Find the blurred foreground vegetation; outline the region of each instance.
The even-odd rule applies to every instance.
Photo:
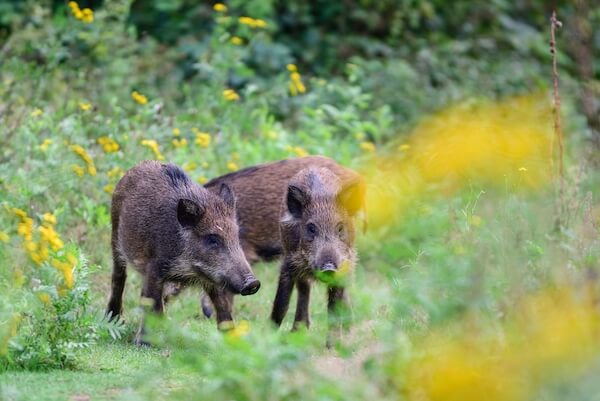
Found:
[[[598,32],[600,11],[584,1],[556,2],[563,25],[558,42],[566,175],[560,186],[550,90],[552,79],[548,38],[550,6],[545,2],[499,1],[488,3],[392,0],[339,2],[252,0],[220,4],[186,1],[54,1],[0,1],[0,400],[109,399],[361,400],[367,398],[397,400],[588,400],[600,392],[596,378],[600,367],[598,297],[600,202],[600,177],[596,165],[598,134]],[[139,349],[130,344],[139,320],[139,278],[132,272],[127,286],[124,324],[109,323],[102,316],[110,284],[110,195],[123,172],[143,159],[177,162],[198,182],[257,163],[320,153],[363,172],[369,181],[369,231],[358,236],[360,261],[350,288],[353,324],[333,350],[325,350],[325,291],[317,286],[312,308],[313,324],[309,332],[289,333],[290,321],[278,333],[268,323],[278,264],[261,264],[254,270],[265,286],[255,296],[236,299],[237,328],[226,335],[217,331],[214,322],[199,317],[197,291],[188,290],[169,306],[166,318],[152,322],[157,348]]]

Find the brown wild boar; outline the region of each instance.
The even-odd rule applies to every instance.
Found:
[[[299,295],[294,328],[302,324],[309,326],[308,308],[310,285],[315,273],[324,272],[334,273],[342,266],[352,266],[357,256],[354,249],[355,219],[360,210],[364,211],[365,197],[365,185],[363,179],[355,172],[339,165],[334,161],[324,157],[315,156],[286,160],[251,167],[214,179],[204,186],[215,192],[225,182],[237,193],[237,210],[242,247],[250,263],[283,255],[279,284],[271,318],[279,326],[288,310],[289,300],[294,284],[298,289]],[[334,313],[339,303],[344,297],[344,288],[332,284],[329,289],[329,310]],[[205,314],[209,317],[211,310],[205,297],[202,303]]]
[[[145,161],[129,170],[119,182],[114,192],[112,200],[112,246],[114,266],[112,276],[112,288],[107,314],[113,318],[121,314],[123,293],[126,277],[126,263],[133,265],[143,276],[142,297],[152,300],[152,311],[161,314],[164,308],[165,285],[171,283],[179,285],[201,285],[214,303],[219,323],[232,320],[231,294],[251,295],[258,291],[260,283],[255,277],[243,253],[239,240],[239,231],[236,219],[234,192],[225,184],[221,185],[217,195],[192,182],[182,169],[172,164],[164,164],[154,161]],[[143,344],[143,324],[136,338],[136,343]]]

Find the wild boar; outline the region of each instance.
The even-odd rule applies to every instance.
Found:
[[[365,181],[355,172],[341,166],[331,159],[319,156],[313,156],[280,161],[251,167],[213,179],[204,186],[214,192],[225,182],[237,193],[237,208],[241,245],[250,264],[260,260],[269,260],[284,254],[277,294],[272,314],[272,320],[279,325],[285,316],[294,284],[298,287],[300,295],[294,328],[301,323],[308,325],[308,302],[310,281],[316,271],[334,272],[343,266],[352,267],[356,257],[354,249],[355,219],[361,210],[365,213]],[[332,285],[329,291],[329,309],[334,312],[339,302],[344,296],[344,288]],[[210,316],[211,310],[208,300],[204,297],[202,304],[205,315]],[[363,222],[366,229],[366,218]]]
[[[112,319],[122,314],[122,299],[126,276],[127,263],[132,265],[143,275],[142,297],[151,300],[152,311],[163,314],[165,290],[167,284],[202,286],[215,305],[218,323],[232,321],[231,294],[251,295],[258,291],[260,284],[253,273],[240,246],[234,193],[227,184],[220,185],[217,195],[192,182],[182,169],[172,164],[164,164],[154,161],[145,161],[129,170],[119,182],[112,197],[112,242],[113,260],[112,287],[107,313]],[[145,344],[143,323],[136,337],[136,343]]]

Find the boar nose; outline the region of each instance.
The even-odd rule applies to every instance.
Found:
[[[259,289],[261,285],[260,281],[258,279],[254,278],[250,278],[248,279],[247,279],[242,288],[240,292],[243,296],[255,294]]]
[[[329,273],[327,274],[334,273],[336,270],[337,272],[337,266],[336,264],[332,262],[328,262],[323,265],[320,270],[324,273]]]

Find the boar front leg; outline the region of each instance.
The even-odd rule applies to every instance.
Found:
[[[143,278],[143,284],[141,296],[142,296],[142,304],[150,303],[151,311],[159,315],[162,315],[164,311],[163,294],[163,290],[164,284],[161,278],[155,272],[159,269],[155,269],[153,265],[149,265]],[[143,345],[148,346],[151,344],[145,339],[146,335],[144,320],[143,318],[134,341],[136,345]]]
[[[209,297],[214,307],[216,314],[217,325],[220,330],[227,330],[233,328],[233,319],[232,315],[233,303],[233,298],[234,294],[230,290],[214,287],[207,291]]]
[[[289,306],[290,298],[293,288],[293,278],[291,272],[291,266],[288,260],[284,260],[283,264],[282,264],[279,278],[278,287],[274,302],[271,316],[271,320],[278,326],[280,326],[287,312]]]
[[[338,341],[341,337],[344,319],[347,317],[345,290],[343,287],[338,287],[332,286],[328,288],[328,323],[329,329],[326,346],[330,349],[334,343]]]
[[[309,316],[310,284],[310,282],[306,279],[298,279],[296,282],[298,292],[297,307],[292,332],[298,329],[302,326],[309,328],[310,325]]]

